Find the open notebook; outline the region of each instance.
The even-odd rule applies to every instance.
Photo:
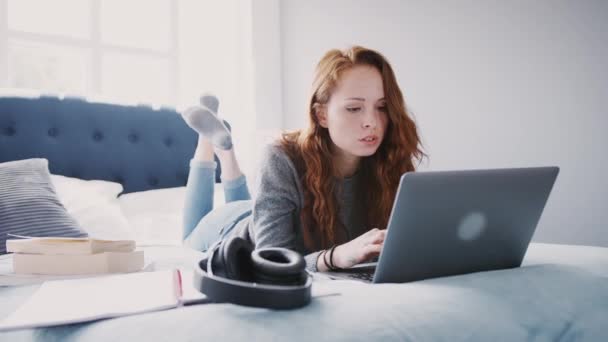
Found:
[[[44,327],[83,322],[174,308],[182,305],[207,302],[206,297],[195,289],[192,284],[192,271],[167,270],[154,272],[143,272],[82,279],[76,279],[52,281],[45,282],[24,304],[0,323],[0,331],[37,327]]]
[[[14,312],[0,322],[0,331],[40,327],[45,327],[84,322],[175,308],[184,305],[207,303],[212,301],[193,287],[193,271],[173,269],[153,272],[142,272],[81,279],[57,280],[44,282],[39,289]],[[339,295],[339,291],[332,285],[337,282],[329,281],[314,281],[312,289],[312,297]]]

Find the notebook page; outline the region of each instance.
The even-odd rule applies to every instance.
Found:
[[[0,330],[58,325],[81,322],[172,308],[178,305],[177,289],[173,270],[154,272],[143,272],[94,278],[66,280],[45,282],[36,293],[29,298],[22,306],[0,323]]]

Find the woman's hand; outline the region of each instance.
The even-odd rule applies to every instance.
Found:
[[[344,244],[337,246],[334,251],[333,258],[334,265],[341,268],[348,268],[360,263],[365,262],[379,255],[382,249],[384,240],[386,235],[386,229],[381,230],[377,228],[375,228]]]

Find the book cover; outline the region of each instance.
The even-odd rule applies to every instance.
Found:
[[[105,252],[130,252],[135,250],[135,240],[104,240],[89,238],[69,238],[47,237],[31,237],[23,239],[12,239],[6,240],[6,244],[7,252],[12,253],[43,254],[63,254],[68,255],[91,254]]]
[[[65,255],[57,254],[53,255],[35,254],[25,254],[19,253],[13,254],[13,272],[17,274],[63,275],[78,275],[133,272],[141,270],[144,265],[144,251],[134,251],[132,252],[106,252],[93,254],[71,255]]]

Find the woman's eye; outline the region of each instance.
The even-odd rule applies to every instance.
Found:
[[[382,112],[386,112],[387,111],[387,107],[385,106],[381,106],[377,108],[379,109],[378,110]]]
[[[347,107],[347,109],[346,107],[347,111],[352,113],[357,112],[362,108],[358,107]]]

